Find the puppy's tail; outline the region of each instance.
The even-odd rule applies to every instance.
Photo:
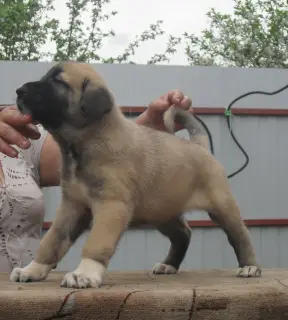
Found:
[[[174,134],[174,122],[178,123],[184,126],[184,127],[188,132],[191,140],[209,150],[209,141],[205,130],[201,123],[188,111],[172,105],[164,114],[163,119],[164,117],[164,123],[169,133]]]

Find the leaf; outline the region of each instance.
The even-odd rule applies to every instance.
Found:
[[[288,68],[288,21],[287,0],[234,0],[234,10],[232,14],[225,14],[218,12],[212,7],[207,14],[209,27],[201,32],[199,37],[185,33],[184,37],[186,44],[186,53],[188,61],[191,65],[200,64],[209,65],[213,64],[221,66],[256,67],[265,67]]]

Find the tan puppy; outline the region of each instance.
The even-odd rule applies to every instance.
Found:
[[[61,185],[62,189],[62,201],[52,225],[42,240],[34,261],[24,268],[15,268],[11,274],[11,281],[37,281],[45,279],[53,267],[59,262],[83,231],[92,228],[82,251],[82,259],[76,270],[65,275],[61,285],[67,287],[83,288],[100,286],[102,277],[122,235],[132,220],[144,221],[153,225],[163,234],[169,238],[171,245],[169,253],[164,261],[153,268],[154,273],[176,273],[186,253],[189,244],[191,231],[181,216],[185,212],[198,209],[208,211],[211,218],[223,228],[236,254],[239,263],[238,276],[256,276],[261,274],[261,270],[256,261],[249,234],[241,219],[238,207],[231,193],[224,170],[207,149],[200,125],[193,116],[172,107],[165,115],[165,124],[172,131],[174,118],[184,123],[193,141],[179,138],[168,133],[158,131],[139,125],[125,117],[115,103],[114,98],[102,79],[89,64],[70,62],[57,64],[39,81],[26,83],[16,91],[18,96],[17,104],[20,110],[29,113],[51,133],[60,146],[62,155]]]

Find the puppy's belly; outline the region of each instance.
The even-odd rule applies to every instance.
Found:
[[[165,220],[172,218],[183,213],[185,208],[191,197],[195,186],[195,181],[193,173],[189,170],[186,170],[182,168],[177,172],[182,171],[181,175],[173,172],[172,170],[166,174],[160,173],[162,174],[156,175],[160,178],[153,179],[143,188],[140,187],[140,201],[136,204],[135,217],[140,219],[152,221]]]
[[[159,222],[168,220],[180,215],[184,212],[184,207],[188,200],[188,197],[185,197],[185,193],[180,196],[175,195],[173,196],[161,197],[156,195],[152,197],[146,197],[144,201],[136,207],[134,214],[135,219],[153,223],[154,222]]]
[[[183,212],[180,210],[171,211],[171,210],[164,208],[161,210],[155,210],[143,209],[135,210],[134,219],[141,222],[146,223],[151,223],[151,224],[164,222],[182,214]]]

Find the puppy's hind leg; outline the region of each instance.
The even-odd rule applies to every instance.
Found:
[[[218,223],[226,234],[229,242],[233,248],[239,264],[239,268],[237,272],[237,276],[246,277],[250,277],[261,276],[261,268],[257,263],[255,254],[250,235],[248,230],[240,216],[240,211],[233,196],[230,191],[228,183],[221,179],[223,181],[218,181],[217,185],[208,192],[211,200],[211,207],[208,211],[211,219]]]
[[[183,217],[178,217],[162,224],[156,227],[159,231],[165,236],[169,238],[171,245],[167,256],[162,263],[156,263],[153,269],[153,274],[176,274],[185,256],[190,243],[191,234],[191,230],[186,222]]]
[[[56,266],[57,264],[67,252],[80,235],[89,227],[91,219],[91,214],[84,210],[86,209],[77,203],[70,202],[63,196],[61,204],[57,211],[56,216],[50,228],[41,241],[40,246],[36,254],[35,259],[30,262],[25,268],[14,268],[10,276],[10,280],[16,282],[40,281],[45,279],[48,275],[52,268]]]

